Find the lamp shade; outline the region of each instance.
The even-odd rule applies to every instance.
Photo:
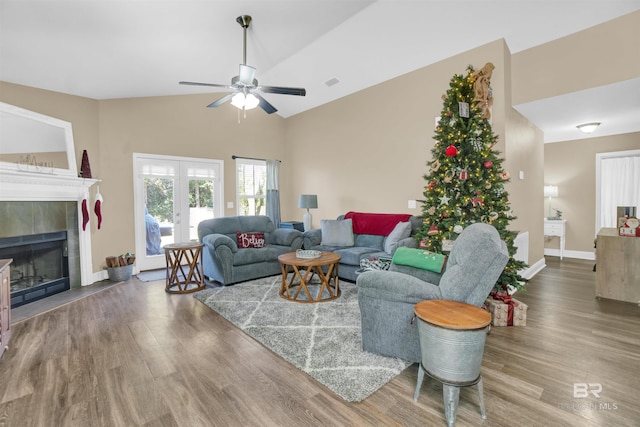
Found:
[[[592,123],[587,123],[575,126],[580,130],[580,131],[586,134],[592,133],[593,132],[599,127],[601,123],[599,122],[590,122]]]
[[[553,185],[546,185],[548,186],[544,186],[544,197],[558,197],[558,187]]]
[[[317,200],[317,195],[309,195],[303,194],[299,196],[298,206],[299,208],[310,209],[314,209],[318,207]]]

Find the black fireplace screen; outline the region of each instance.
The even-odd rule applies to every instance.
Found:
[[[67,231],[13,237],[0,239],[0,259],[13,258],[10,274],[11,302],[13,308],[29,303],[66,290],[70,288],[67,251]]]

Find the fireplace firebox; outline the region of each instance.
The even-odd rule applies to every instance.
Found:
[[[14,308],[52,295],[70,289],[69,270],[67,248],[67,231],[59,231],[39,234],[0,238],[0,259],[7,258],[13,258],[10,272],[11,306]]]

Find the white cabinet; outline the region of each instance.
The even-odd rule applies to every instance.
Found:
[[[566,220],[552,220],[544,219],[544,236],[558,236],[560,239],[560,259],[563,259],[563,255],[565,247],[566,227]]]

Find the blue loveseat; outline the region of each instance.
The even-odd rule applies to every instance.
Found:
[[[278,259],[279,255],[300,249],[303,244],[303,233],[298,230],[277,228],[268,216],[232,216],[211,219],[203,221],[198,225],[198,234],[200,242],[204,244],[203,253],[203,271],[205,276],[222,284],[226,285],[282,273]],[[238,232],[245,233],[264,233],[264,247],[238,248]]]

